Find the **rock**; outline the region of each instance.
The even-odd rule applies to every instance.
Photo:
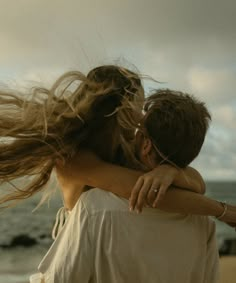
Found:
[[[30,247],[35,245],[38,244],[37,240],[27,235],[23,234],[21,235],[19,235],[13,238],[9,245],[9,248],[12,248],[18,246]]]
[[[48,237],[49,236],[45,234],[41,234],[39,237],[40,239],[44,239]]]
[[[232,239],[231,246],[231,254],[236,255],[236,239],[234,239],[233,241]]]
[[[219,252],[220,256],[229,255],[236,255],[236,240],[234,239],[225,239],[220,247]]]

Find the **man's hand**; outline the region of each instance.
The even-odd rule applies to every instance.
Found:
[[[130,209],[132,210],[136,209],[138,213],[141,212],[146,203],[148,206],[157,207],[159,203],[163,198],[166,192],[169,187],[173,182],[176,176],[180,172],[175,167],[168,165],[161,165],[149,172],[139,177],[131,193],[130,202]]]

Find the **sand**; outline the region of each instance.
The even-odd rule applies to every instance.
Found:
[[[221,257],[220,261],[220,265],[221,279],[220,283],[236,283],[236,256],[223,256],[225,257]]]

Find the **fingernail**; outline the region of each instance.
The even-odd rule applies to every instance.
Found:
[[[137,214],[140,214],[141,211],[138,209],[136,210]]]
[[[131,207],[128,209],[132,212],[133,211],[133,207]]]

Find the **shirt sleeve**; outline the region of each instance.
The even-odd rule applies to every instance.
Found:
[[[44,274],[44,278],[48,278],[44,283],[59,283],[63,282],[78,283],[88,283],[92,276],[92,245],[90,238],[89,215],[84,205],[82,200],[79,200],[69,216],[69,217],[55,241],[39,266],[39,271]]]
[[[204,283],[210,283],[208,282],[215,283],[219,283],[219,255],[218,248],[216,240],[216,227],[215,222],[211,219],[209,219],[208,228],[208,236],[207,245],[206,262],[205,275],[204,279]]]

